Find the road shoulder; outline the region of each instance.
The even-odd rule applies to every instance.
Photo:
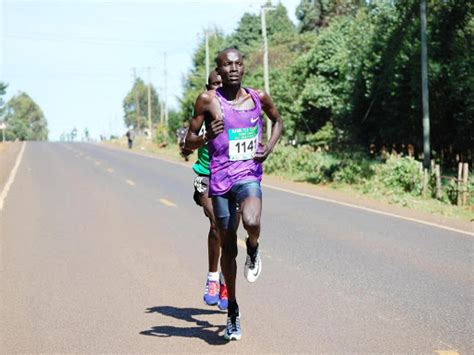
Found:
[[[21,149],[21,142],[2,142],[0,145],[0,193],[2,192],[5,185],[15,164],[18,155]]]
[[[412,208],[404,207],[373,199],[369,197],[361,195],[354,195],[325,186],[311,184],[304,182],[297,182],[285,179],[281,177],[265,174],[263,178],[263,185],[272,186],[285,190],[293,191],[300,194],[308,195],[345,204],[381,212],[388,214],[399,216],[405,219],[416,220],[430,224],[438,225],[470,233],[474,233],[474,220],[468,221],[422,212]],[[192,167],[196,157],[192,156],[190,161],[186,162],[177,155],[163,154],[140,149],[138,146],[137,149],[129,150],[124,146],[117,145],[112,143],[102,143],[98,145],[108,148],[120,150],[144,156],[175,162],[181,165]]]

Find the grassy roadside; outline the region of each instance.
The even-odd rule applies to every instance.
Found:
[[[414,211],[421,212],[431,215],[467,222],[474,221],[474,210],[470,207],[459,207],[447,204],[431,198],[425,198],[400,191],[395,192],[389,189],[385,189],[380,185],[367,185],[362,182],[351,184],[336,182],[326,182],[318,184],[323,186],[327,189],[336,191],[344,194],[354,199],[361,198],[369,199],[390,205],[408,208]],[[134,143],[133,151],[148,154],[157,155],[172,160],[184,162],[183,158],[179,154],[176,143],[163,147],[159,147],[155,144],[143,138],[137,138]],[[289,181],[299,182],[304,181],[298,173],[293,173],[288,169],[279,169],[277,174],[265,172],[271,176],[277,176]],[[118,147],[124,149],[128,149],[126,138],[120,138],[115,140],[103,142],[102,144]],[[190,162],[194,162],[196,158],[195,152],[190,158]]]
[[[436,216],[444,217],[461,220],[467,222],[474,221],[474,211],[471,206],[469,207],[460,207],[449,205],[437,200],[413,196],[409,194],[395,194],[388,191],[381,191],[375,190],[369,191],[365,191],[363,186],[332,183],[330,187],[356,197],[366,197],[392,205],[404,207]]]
[[[139,137],[134,140],[132,151],[141,153],[157,155],[165,157],[172,160],[181,161],[185,161],[179,154],[177,145],[167,145],[163,147],[160,147],[156,144],[142,137]],[[102,144],[117,147],[128,150],[128,146],[127,139],[124,137],[112,140],[100,142]],[[190,157],[190,162],[195,158],[195,154]]]

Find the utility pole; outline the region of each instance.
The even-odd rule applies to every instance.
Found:
[[[264,81],[264,87],[266,94],[270,94],[269,78],[268,67],[268,48],[266,26],[266,11],[269,10],[274,9],[274,7],[262,6],[261,11],[261,23],[263,42],[264,50],[263,59]],[[267,119],[267,139],[270,139],[272,125],[271,121]]]
[[[151,83],[150,72],[151,68],[149,67],[147,67],[148,73],[148,80],[147,93],[148,113],[148,127],[149,131],[148,138],[150,141],[152,137],[152,126],[151,113],[152,115],[151,108]]]
[[[168,116],[167,97],[167,65],[166,67],[167,54],[168,53],[164,52],[164,101],[163,105],[164,113],[164,117],[165,125],[168,126]]]
[[[428,74],[427,40],[426,35],[426,0],[421,0],[420,4],[421,30],[421,68],[422,90],[423,125],[423,148],[424,156],[423,163],[424,169],[430,169],[430,129],[429,106]]]
[[[160,124],[163,125],[164,123],[164,107],[163,96],[164,98],[163,92],[163,88],[161,88],[160,91]]]
[[[136,121],[135,130],[139,129],[139,110],[140,112],[139,103],[139,99],[138,86],[135,84],[137,83],[136,68],[134,67],[133,69],[132,67],[134,80],[135,95],[135,99],[136,115]]]
[[[210,71],[209,66],[210,66],[209,59],[209,37],[208,39],[209,34],[206,30],[205,32],[205,67],[206,71],[205,78],[205,83],[207,86],[207,82],[209,75]]]

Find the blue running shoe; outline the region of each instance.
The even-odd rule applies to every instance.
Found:
[[[227,288],[225,284],[220,284],[219,298],[218,303],[217,305],[220,310],[227,310],[228,306],[228,301]]]
[[[240,340],[241,338],[240,317],[240,313],[236,313],[236,314],[227,317],[227,322],[226,329],[224,334],[224,338],[227,340]]]
[[[206,283],[204,296],[203,297],[204,302],[208,305],[217,305],[219,300],[219,282],[217,281],[212,281],[208,279]]]

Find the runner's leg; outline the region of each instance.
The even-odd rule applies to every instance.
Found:
[[[205,214],[208,218],[210,222],[210,227],[208,235],[208,258],[209,272],[218,272],[218,267],[220,252],[220,244],[216,228],[211,199],[205,194],[200,194],[200,202]]]
[[[256,249],[258,245],[258,239],[260,235],[261,217],[262,205],[262,201],[260,197],[249,196],[244,199],[241,203],[242,216],[242,220],[245,230],[247,231],[248,237],[247,243],[250,248]]]
[[[217,231],[220,239],[222,252],[221,259],[221,269],[226,282],[228,291],[229,305],[236,302],[235,282],[236,276],[237,239],[236,226],[236,208],[235,203],[229,195],[225,195],[223,196],[216,196],[212,198],[214,214],[215,214]]]
[[[248,235],[246,242],[247,250],[247,254],[244,269],[244,274],[248,282],[255,282],[258,278],[262,269],[262,264],[259,249],[258,239],[260,234],[260,224],[262,205],[262,194],[260,184],[258,181],[246,181],[238,184],[233,191],[236,195],[237,200],[240,201],[240,205],[242,216],[242,221],[245,229]]]

